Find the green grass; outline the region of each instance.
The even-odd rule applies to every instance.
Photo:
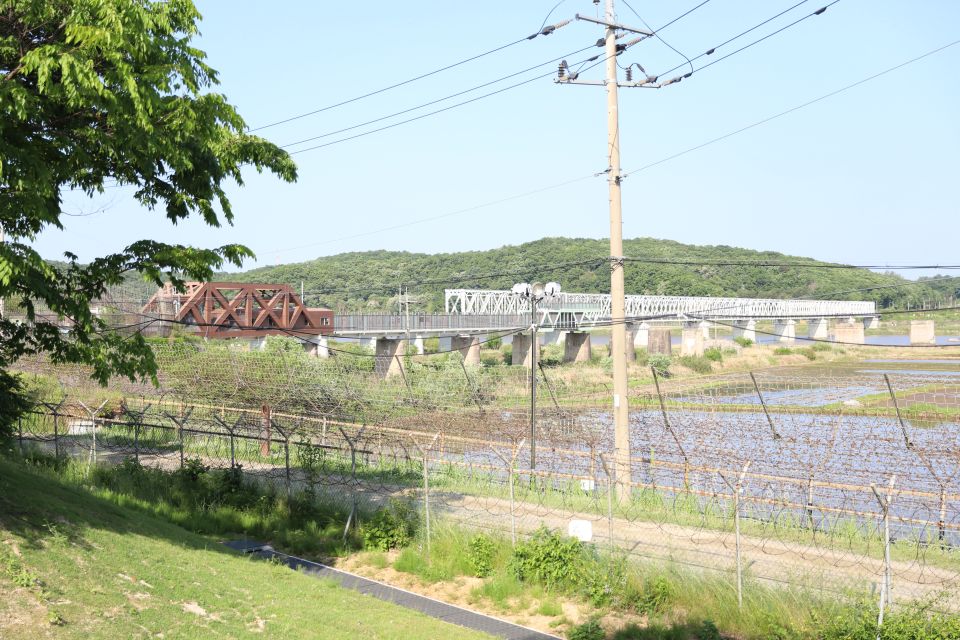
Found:
[[[211,538],[191,533],[151,514],[139,504],[114,493],[89,490],[63,482],[48,470],[0,458],[0,594],[0,636],[6,639],[65,638],[222,638],[345,638],[423,639],[444,637],[477,638],[485,637],[268,563],[249,560],[228,551]]]
[[[538,614],[554,617],[557,627],[566,625],[561,600],[569,600],[593,617],[615,621],[627,614],[644,617],[647,624],[606,630],[597,635],[596,624],[570,628],[568,637],[665,640],[714,640],[722,637],[744,640],[872,640],[877,637],[875,597],[851,591],[845,596],[791,587],[770,587],[746,577],[743,608],[739,609],[732,575],[696,571],[667,562],[640,561],[606,553],[591,545],[584,545],[571,557],[570,541],[560,536],[540,536],[538,565],[547,567],[541,572],[517,575],[517,557],[530,558],[528,540],[518,543],[519,556],[507,538],[492,538],[496,546],[491,575],[472,591],[472,599],[490,604],[507,613],[525,612],[532,607]],[[880,637],[885,640],[957,640],[960,636],[960,616],[935,613],[924,604],[901,605],[888,612]],[[403,550],[394,568],[429,577],[431,564],[445,564],[437,549],[454,556],[464,556],[471,536],[454,527],[442,527],[434,540],[432,560],[425,558],[422,540]],[[448,565],[433,575],[433,581],[453,580],[469,571]],[[560,582],[549,582],[554,570],[567,571],[564,567],[572,562],[575,572]]]

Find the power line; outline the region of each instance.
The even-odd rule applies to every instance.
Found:
[[[426,223],[474,211],[534,195],[584,181],[595,177],[595,174],[589,174],[547,186],[472,206],[428,217],[418,219],[373,230],[293,247],[282,249],[276,249],[270,252],[275,254],[288,251],[292,251],[340,242],[345,240],[372,235],[384,232]]]
[[[550,35],[557,29],[565,25],[569,20],[553,25],[541,28],[538,32],[453,63],[370,92],[323,107],[256,127],[248,130],[250,132],[258,131],[304,118],[361,100],[417,81],[476,60],[511,47],[542,35]]]
[[[502,88],[458,103],[404,120],[325,143],[289,152],[289,156],[323,148],[376,133],[416,121],[485,99],[554,75],[554,70]],[[601,58],[601,53],[573,64],[585,64],[589,62],[595,62],[586,69],[592,68],[606,61],[607,57]],[[623,48],[618,50],[618,55],[640,40],[622,45]],[[593,48],[592,45],[582,50]]]
[[[801,0],[790,7],[736,35],[719,44],[712,47],[688,61],[693,62],[707,55],[711,55],[717,50],[731,43],[776,19],[790,12],[809,1],[810,0]],[[659,74],[661,76],[666,75],[675,71],[684,65],[682,64]]]
[[[622,178],[647,170],[742,133],[852,89],[960,44],[960,40],[956,40],[838,89],[735,130],[624,173]],[[306,244],[270,252],[290,251],[339,242],[433,221],[466,213],[563,187],[602,174],[594,173],[536,189],[509,196],[477,205],[407,222],[315,243]]]
[[[355,129],[427,107],[483,88],[547,65],[551,65],[565,58],[582,53],[596,46],[591,45],[580,49],[551,59],[547,61],[484,83],[425,103],[354,125],[282,145],[284,148],[327,137]]]
[[[662,43],[669,48],[675,53],[684,58],[693,72],[693,67],[691,59],[685,54],[675,48],[671,45],[658,33],[671,24],[706,4],[709,0],[702,2],[679,17],[668,23],[659,29],[653,30],[640,14],[625,0],[621,0],[626,7],[650,30],[652,31],[654,36]]]
[[[624,179],[628,176],[651,168],[729,138],[792,113],[849,90],[945,50],[960,43],[960,40],[956,40],[913,58],[838,89],[763,119],[684,150],[638,168],[624,173]]]
[[[821,8],[797,20],[734,51],[697,68],[693,73],[699,72],[752,47],[812,17],[821,15],[830,7],[841,1],[839,0],[835,0]]]
[[[624,256],[623,260],[637,263],[694,266],[741,266],[764,267],[798,267],[825,269],[864,269],[868,270],[881,269],[914,270],[944,269],[949,270],[960,269],[960,265],[944,264],[899,265],[895,264],[871,264],[859,265],[832,263],[823,263],[760,261],[721,261],[681,260],[629,257]]]

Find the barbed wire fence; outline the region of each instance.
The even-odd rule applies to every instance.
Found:
[[[424,514],[427,544],[438,519],[518,539],[541,526],[567,530],[572,520],[587,521],[597,543],[617,553],[727,576],[741,600],[753,584],[792,586],[830,593],[871,592],[882,607],[919,600],[952,612],[960,609],[960,386],[956,371],[911,371],[874,364],[824,368],[815,376],[798,369],[737,373],[634,385],[631,389],[629,478],[618,477],[608,391],[594,373],[577,368],[541,369],[539,382],[547,400],[537,413],[535,439],[531,438],[527,370],[520,367],[464,367],[458,355],[400,358],[402,375],[380,379],[373,357],[343,353],[328,359],[311,358],[278,342],[264,352],[180,341],[155,347],[161,372],[159,388],[118,380],[105,389],[91,384],[83,367],[54,366],[40,359],[19,363],[44,402],[18,425],[17,443],[108,464],[131,456],[143,465],[173,471],[195,457],[212,468],[240,468],[248,479],[290,494],[308,492],[343,507],[349,530],[360,515],[397,499],[415,500]]]

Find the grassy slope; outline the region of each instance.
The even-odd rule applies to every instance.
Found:
[[[609,292],[609,270],[599,259],[610,252],[605,239],[545,238],[531,242],[484,251],[431,254],[390,251],[373,251],[339,254],[301,263],[264,267],[239,274],[230,274],[230,279],[287,283],[298,289],[302,280],[306,290],[320,295],[308,296],[308,304],[322,302],[332,307],[385,311],[397,308],[389,303],[401,283],[411,286],[411,293],[420,299],[417,310],[443,310],[443,287],[509,289],[517,280],[556,280],[571,292]],[[625,239],[625,255],[653,260],[718,262],[731,261],[800,263],[798,267],[704,266],[629,262],[626,269],[626,290],[632,294],[759,297],[804,297],[874,286],[908,283],[901,277],[862,270],[817,269],[815,260],[770,252],[761,252],[726,246],[698,246],[649,238]],[[939,296],[927,285],[911,285],[860,293],[847,293],[843,297],[875,300],[885,307],[923,300],[935,300]],[[530,269],[531,265],[546,265],[593,260],[592,264]],[[493,278],[463,278],[475,274],[503,274]],[[419,281],[448,282],[418,287],[412,286]]]
[[[47,476],[0,457],[0,638],[75,638],[154,637],[177,638],[293,637],[302,638],[387,638],[486,637],[279,567],[246,559],[224,550],[214,540],[193,534],[151,516],[61,484]]]

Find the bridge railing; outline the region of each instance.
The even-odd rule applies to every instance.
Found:
[[[513,329],[529,325],[529,315],[525,316],[514,314],[485,314],[473,315],[451,314],[427,314],[420,313],[407,315],[385,314],[339,314],[335,316],[334,333],[391,331],[402,332],[409,330],[413,332],[462,330],[499,329]]]
[[[627,316],[638,318],[648,317],[683,316],[732,319],[739,318],[788,318],[866,316],[876,315],[876,304],[868,301],[735,298],[676,296],[627,295],[625,300]],[[478,315],[503,313],[522,314],[529,313],[529,302],[509,291],[456,289],[447,289],[445,293],[446,310],[451,313]],[[610,296],[606,294],[562,293],[557,298],[537,304],[540,310],[583,312],[590,321],[610,317]]]

